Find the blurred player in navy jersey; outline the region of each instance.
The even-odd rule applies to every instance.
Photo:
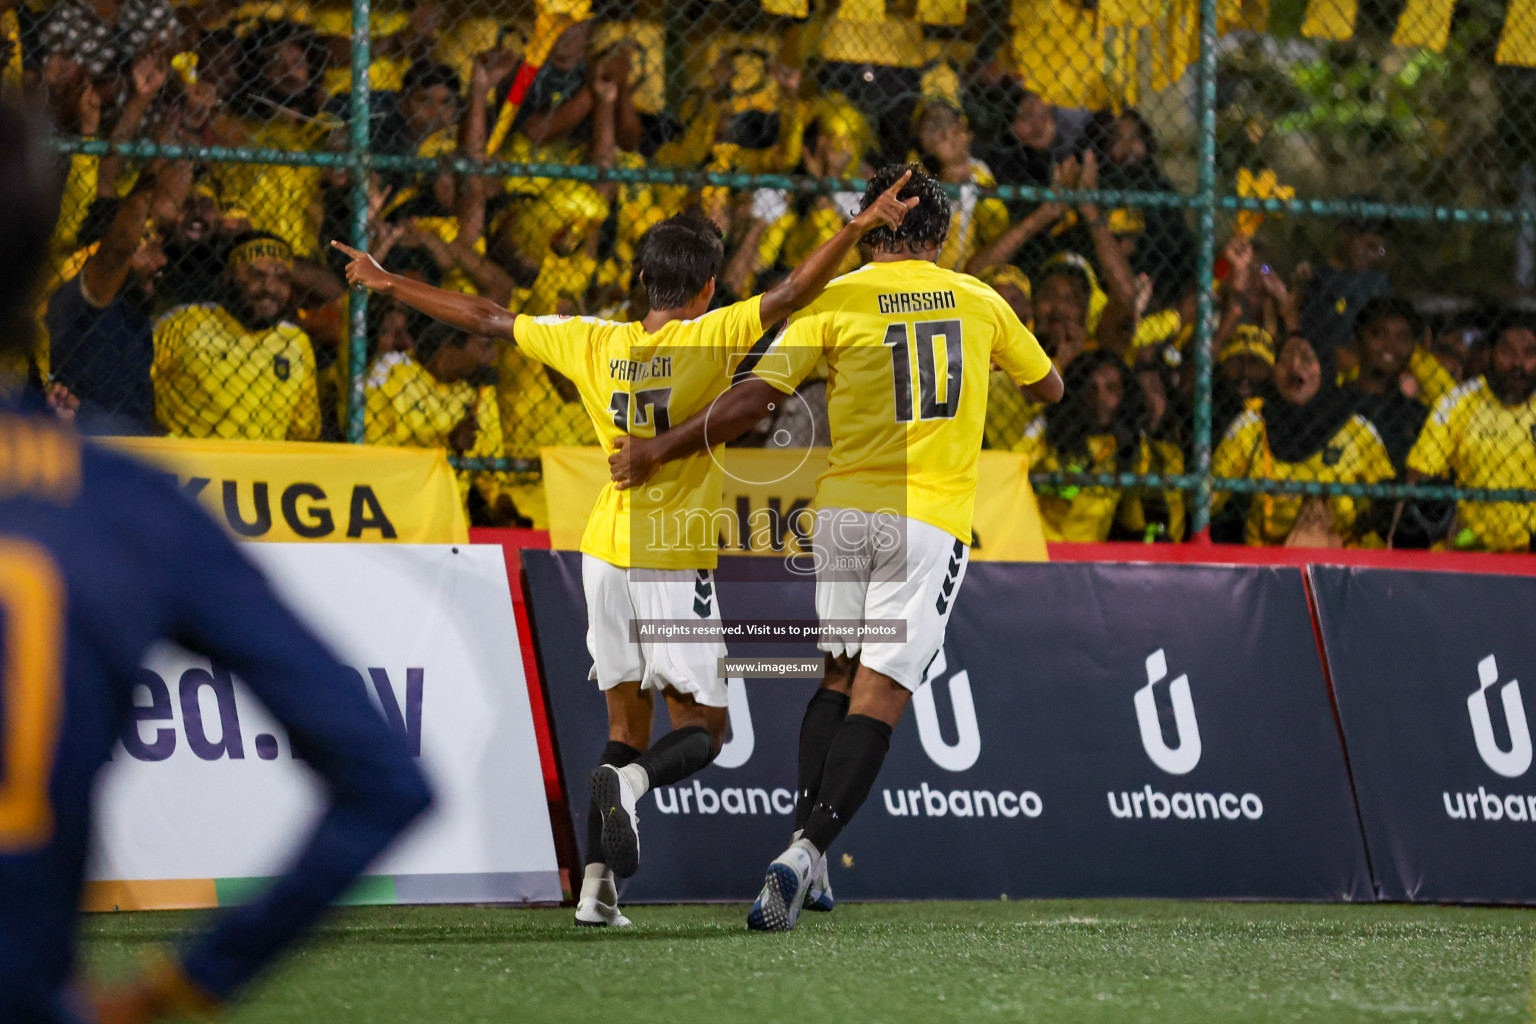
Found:
[[[10,1024],[113,1024],[204,1014],[223,1003],[303,931],[431,801],[427,785],[405,748],[330,654],[275,598],[264,580],[208,517],[163,476],[87,444],[44,410],[0,400],[0,1022]],[[233,669],[281,722],[297,751],[324,782],[327,806],[284,875],[258,901],[224,914],[180,951],[121,989],[91,996],[75,984],[73,947],[91,826],[89,810],[94,779],[129,718],[135,673],[149,645],[165,637]],[[38,127],[13,105],[0,103],[0,338],[0,356],[25,350],[36,283],[58,208],[55,167]]]

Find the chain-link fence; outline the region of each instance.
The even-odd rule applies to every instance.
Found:
[[[333,237],[372,251],[387,268],[524,311],[638,319],[647,311],[632,265],[639,236],[660,218],[686,211],[713,219],[728,240],[720,302],[766,289],[843,224],[866,175],[885,162],[917,160],[950,185],[953,221],[939,262],[990,282],[1039,335],[1068,381],[1067,401],[1041,410],[994,372],[984,443],[1029,453],[1049,537],[1183,540],[1208,528],[1218,541],[1527,549],[1536,523],[1536,321],[1525,304],[1536,278],[1536,2],[1486,0],[428,0],[372,10],[368,0],[321,7],[302,0],[0,0],[3,88],[30,90],[54,117],[69,176],[30,382],[92,429],[200,436],[442,446],[457,454],[477,522],[543,521],[538,449],[596,439],[571,384],[503,342],[450,332],[391,300],[347,291]]]

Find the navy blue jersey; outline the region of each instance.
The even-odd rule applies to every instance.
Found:
[[[70,1021],[63,994],[73,970],[72,949],[87,854],[92,783],[129,718],[131,688],[149,645],[163,637],[216,660],[239,676],[288,730],[295,750],[325,783],[329,804],[286,875],[254,903],[225,913],[180,956],[181,969],[194,986],[215,999],[225,999],[310,923],[430,801],[427,785],[406,749],[331,654],[277,601],[264,579],[214,523],[164,475],[85,443],[49,417],[0,406],[0,1022]]]
[[[59,287],[49,299],[45,321],[50,335],[50,363],[54,378],[69,389],[80,402],[76,420],[87,433],[157,434],[151,373],[154,353],[150,318],[122,290],[104,307],[96,307],[84,296],[84,272]]]

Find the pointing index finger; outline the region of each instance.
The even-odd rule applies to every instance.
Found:
[[[891,187],[887,189],[884,195],[895,198],[899,192],[910,179],[912,173],[909,168],[902,175]]]
[[[335,248],[345,253],[354,258],[363,258],[366,254],[349,246],[344,244],[337,240],[332,240],[331,245]]]

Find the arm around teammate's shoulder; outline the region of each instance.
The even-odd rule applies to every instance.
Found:
[[[615,439],[615,452],[609,457],[611,478],[617,490],[624,490],[641,485],[653,475],[662,463],[678,459],[728,443],[746,433],[768,413],[783,392],[761,377],[749,375],[723,393],[705,408],[674,428],[652,438],[638,438],[622,435]]]

